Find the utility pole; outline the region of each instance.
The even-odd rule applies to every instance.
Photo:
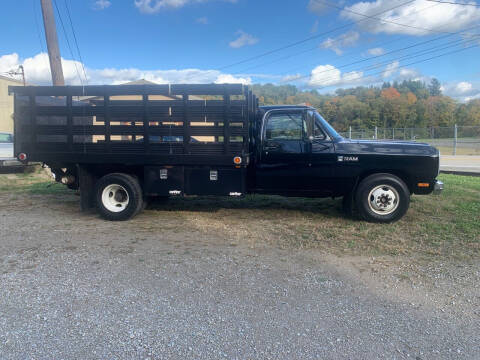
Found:
[[[58,44],[58,40],[55,21],[52,4],[51,0],[41,0],[41,6],[42,10],[47,46],[48,52],[53,86],[61,86],[65,85],[62,67],[61,60],[60,52]]]

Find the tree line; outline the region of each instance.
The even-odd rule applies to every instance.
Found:
[[[440,82],[434,78],[428,85],[422,81],[408,80],[401,82],[386,82],[380,87],[358,87],[346,89],[337,89],[334,94],[319,94],[317,90],[302,91],[293,85],[278,86],[273,84],[253,85],[253,91],[257,96],[261,105],[280,104],[307,104],[317,108],[324,118],[328,121],[339,131],[347,131],[350,126],[357,129],[378,127],[397,128],[449,127],[455,124],[462,126],[480,126],[480,99],[475,99],[465,103],[461,103],[450,97],[442,94]]]

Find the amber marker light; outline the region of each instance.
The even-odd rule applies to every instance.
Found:
[[[421,188],[426,188],[430,186],[430,184],[428,183],[418,183],[417,186]]]
[[[233,161],[236,165],[240,165],[242,162],[242,158],[238,156],[236,157],[234,157]]]

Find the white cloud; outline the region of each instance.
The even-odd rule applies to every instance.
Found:
[[[362,80],[363,76],[363,72],[359,71],[352,71],[343,74],[342,79],[344,84],[352,84]]]
[[[196,23],[200,24],[205,25],[209,24],[208,18],[206,17],[201,17],[196,19]]]
[[[465,94],[471,92],[473,88],[472,84],[468,82],[461,82],[456,85],[456,90],[461,94]]]
[[[387,65],[383,73],[383,78],[387,78],[390,77],[396,73],[399,67],[399,61],[395,61]]]
[[[282,83],[287,82],[291,82],[299,79],[302,78],[302,75],[299,73],[296,74],[286,75],[280,79]]]
[[[398,79],[399,80],[422,80],[423,78],[419,72],[417,70],[408,68],[401,68],[399,72]]]
[[[352,84],[360,82],[363,78],[363,72],[355,71],[343,73],[338,69],[332,65],[326,64],[328,65],[320,65],[312,70],[310,79],[308,85],[314,87],[324,87],[337,85]]]
[[[48,56],[46,53],[40,53],[33,57],[27,58],[22,61],[17,57],[17,62],[16,66],[23,65],[25,72],[26,81],[33,84],[51,84],[51,77],[50,66]],[[65,82],[69,84],[79,85],[80,83],[78,72],[83,80],[84,78],[81,63],[76,61],[68,60],[62,58],[62,66]]]
[[[312,34],[318,32],[319,22],[319,20],[316,20],[312,26],[311,31]]]
[[[309,11],[318,15],[320,15],[328,8],[327,5],[316,0],[309,0],[307,7]]]
[[[185,69],[163,70],[145,70],[134,68],[126,68],[122,69],[112,68],[96,69],[86,68],[87,75],[89,84],[120,84],[141,79],[145,79],[157,83],[234,83],[251,84],[252,80],[250,76],[242,76],[238,77],[215,70]],[[24,65],[26,78],[27,82],[37,85],[47,85],[51,84],[51,74],[47,53],[42,53],[38,54],[33,57],[27,58],[22,61],[16,53],[0,56],[0,72],[5,72],[16,68],[20,65]],[[66,84],[73,85],[81,85],[75,65],[76,65],[83,79],[81,63],[61,58],[64,76]]]
[[[7,71],[15,70],[17,66],[18,68],[19,62],[19,58],[18,54],[14,53],[11,54],[0,56],[0,72],[9,72]]]
[[[232,75],[228,74],[220,74],[215,81],[216,84],[233,83],[240,83],[246,85],[248,85],[252,83],[252,79],[249,77],[244,78],[240,77],[236,77]]]
[[[313,86],[323,86],[336,85],[340,84],[342,79],[341,75],[341,71],[332,65],[320,65],[313,69],[311,73],[311,77],[309,83]]]
[[[240,48],[247,45],[253,45],[257,43],[258,43],[259,39],[241,30],[240,30],[236,32],[237,38],[229,43],[229,46],[233,48]]]
[[[468,96],[460,100],[463,102],[468,102],[472,100],[480,99],[480,93],[477,94],[472,96]]]
[[[322,41],[321,47],[332,50],[338,55],[342,55],[344,51],[340,48],[354,46],[360,37],[359,33],[355,31],[350,31],[335,38],[327,38],[323,43]]]
[[[109,68],[111,69],[89,70],[88,71],[92,78],[91,83],[106,84],[120,84],[140,79],[145,79],[159,84],[174,83],[235,83],[250,84],[252,81],[250,77],[236,77],[230,74],[224,74],[217,70],[184,69],[164,70],[143,70],[134,68],[122,69]]]
[[[459,82],[455,82],[443,84],[441,89],[444,94],[451,97],[455,98],[460,101],[464,102],[468,102],[470,100],[475,99],[480,97],[480,83],[473,83],[465,81],[461,81]]]
[[[111,2],[108,0],[96,0],[94,4],[94,9],[99,10],[103,10],[111,6]]]
[[[451,4],[434,4],[427,0],[416,0],[404,6],[382,13],[392,7],[392,0],[377,0],[375,1],[365,1],[359,2],[345,8],[341,13],[342,17],[356,21],[363,20],[357,24],[364,30],[374,33],[405,34],[412,35],[428,35],[430,32],[418,28],[436,29],[440,31],[457,31],[477,22],[480,20],[480,8],[473,6],[467,6]],[[378,21],[377,19],[368,19],[363,16],[347,11],[351,11],[370,16],[380,17],[385,20],[407,25],[413,27],[401,26],[390,23]],[[461,2],[456,0],[450,2]],[[380,13],[382,15],[374,16]]]
[[[153,14],[158,12],[164,9],[171,8],[180,8],[186,5],[194,3],[205,3],[211,1],[216,1],[214,0],[134,0],[134,5],[138,8],[140,12],[147,14]],[[235,3],[238,1],[236,0],[218,0],[221,1]]]
[[[375,56],[379,56],[384,54],[385,52],[383,48],[378,47],[376,48],[372,48],[367,51],[369,55]]]
[[[466,40],[468,41],[468,45],[480,45],[480,41],[479,34],[474,32],[465,32],[461,34],[462,39]]]

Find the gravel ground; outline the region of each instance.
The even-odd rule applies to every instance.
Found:
[[[102,221],[94,214],[81,214],[78,210],[78,197],[51,195],[34,196],[2,194],[0,198],[3,205],[0,211],[0,359],[478,359],[480,352],[480,294],[478,286],[480,267],[477,262],[444,264],[428,263],[419,266],[410,259],[336,257],[316,251],[279,248],[271,245],[235,242],[218,234],[193,231],[179,218],[177,226],[162,226],[162,216],[151,210],[128,222],[116,223]]]

